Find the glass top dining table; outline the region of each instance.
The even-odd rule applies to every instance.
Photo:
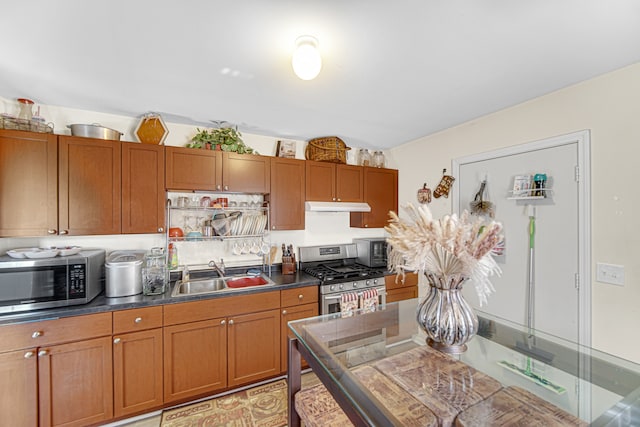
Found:
[[[518,411],[523,411],[522,419],[564,425],[621,426],[640,425],[640,365],[635,363],[540,332],[476,310],[479,320],[479,333],[467,343],[468,349],[459,355],[444,354],[426,345],[426,336],[417,323],[415,315],[419,300],[412,299],[379,306],[374,312],[357,311],[351,317],[342,317],[340,313],[319,316],[290,322],[289,355],[288,363],[289,425],[298,426],[300,419],[294,408],[294,401],[301,388],[301,355],[354,426],[396,426],[410,424],[398,408],[398,400],[383,391],[387,387],[405,394],[410,401],[429,409],[441,425],[501,425],[500,419],[519,420]]]

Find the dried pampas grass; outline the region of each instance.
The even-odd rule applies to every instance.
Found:
[[[389,268],[403,276],[405,270],[416,271],[435,275],[460,278],[468,276],[475,285],[481,305],[487,302],[487,297],[496,290],[488,279],[494,274],[500,274],[501,270],[492,257],[491,252],[501,239],[502,225],[497,222],[475,217],[464,211],[459,217],[455,214],[446,216],[436,221],[427,206],[423,205],[417,208],[409,203],[404,207],[409,219],[402,219],[394,212],[389,213],[391,219],[385,229],[389,234],[387,241],[391,247],[388,260]],[[448,280],[449,284],[454,283],[457,287],[462,280]]]

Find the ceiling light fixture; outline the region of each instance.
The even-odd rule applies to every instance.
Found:
[[[318,47],[318,41],[315,37],[309,36],[301,36],[296,39],[294,52],[292,58],[292,66],[295,73],[301,80],[312,80],[319,74],[322,67],[322,59]]]

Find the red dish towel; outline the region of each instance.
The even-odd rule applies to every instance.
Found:
[[[378,289],[369,289],[362,292],[362,300],[360,306],[365,312],[371,312],[376,310],[378,305],[379,300],[378,295]]]
[[[340,308],[341,313],[341,317],[349,317],[353,316],[354,312],[358,307],[358,297],[357,293],[352,292],[348,292],[341,295]]]

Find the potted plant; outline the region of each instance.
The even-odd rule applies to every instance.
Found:
[[[245,145],[242,139],[241,134],[236,128],[226,127],[223,127],[209,130],[205,129],[201,130],[197,127],[197,133],[192,139],[191,143],[187,144],[187,147],[192,148],[200,148],[212,149],[231,152],[236,152],[240,154],[257,154],[252,148]]]

